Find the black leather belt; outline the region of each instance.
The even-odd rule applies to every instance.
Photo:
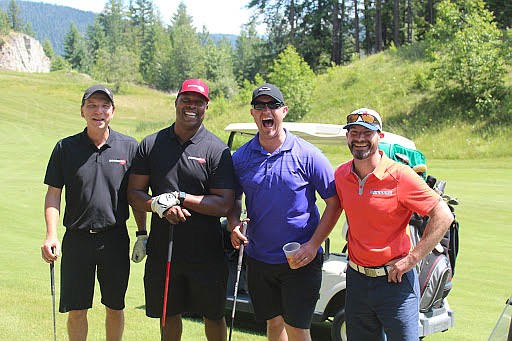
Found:
[[[82,231],[89,234],[96,234],[105,232],[117,229],[126,225],[111,225],[109,226],[97,228],[81,229],[78,231]]]

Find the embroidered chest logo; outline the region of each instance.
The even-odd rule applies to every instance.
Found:
[[[206,159],[205,158],[190,156],[188,156],[189,161],[190,160],[194,160],[197,161],[201,164],[202,164],[206,163]]]
[[[126,160],[122,159],[109,159],[109,163],[118,163],[122,165],[124,165],[128,162]]]
[[[370,194],[375,195],[373,194],[378,195],[391,195],[393,194],[392,191],[382,191],[374,190],[370,190]]]

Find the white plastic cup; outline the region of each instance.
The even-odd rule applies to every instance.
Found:
[[[300,248],[301,244],[297,242],[292,242],[288,243],[283,246],[283,250],[285,254],[291,269],[295,269],[298,267],[292,267],[290,263],[292,259],[295,254]]]

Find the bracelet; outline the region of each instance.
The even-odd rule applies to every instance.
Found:
[[[147,231],[145,230],[138,230],[140,231],[136,231],[136,235],[137,237],[143,235],[147,235]]]

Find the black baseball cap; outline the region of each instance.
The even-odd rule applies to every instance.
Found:
[[[114,100],[112,91],[101,84],[95,84],[86,89],[83,96],[82,101],[82,107],[84,103],[86,99],[87,99],[91,96],[96,92],[102,92],[106,94],[109,98],[112,104],[114,105]]]
[[[284,100],[283,95],[279,88],[276,86],[272,84],[268,83],[264,83],[253,91],[251,105],[254,104],[255,100],[259,97],[265,95],[269,96],[275,99],[276,101],[284,104]]]

